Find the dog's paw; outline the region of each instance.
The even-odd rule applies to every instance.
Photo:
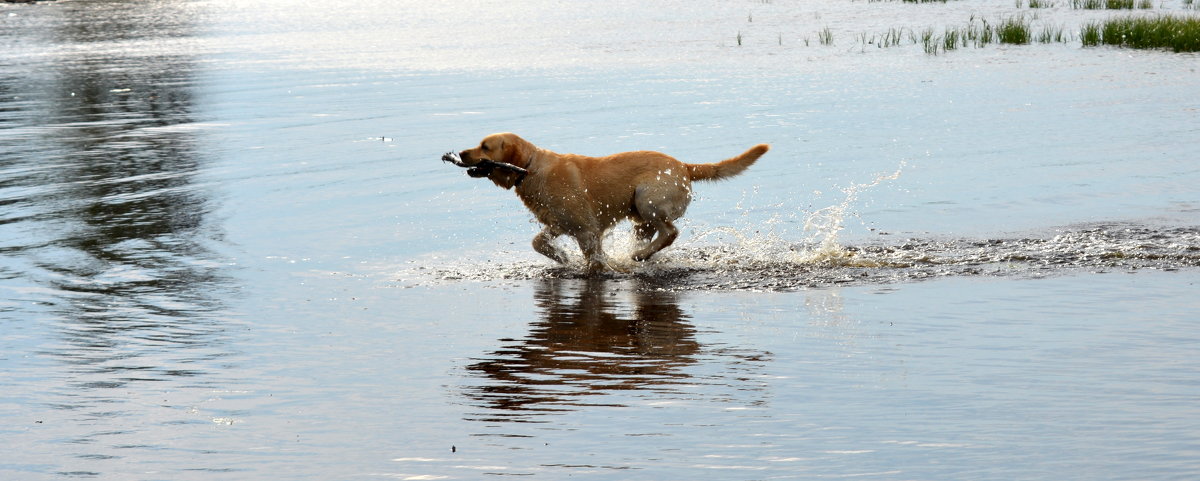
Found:
[[[626,274],[630,273],[630,269],[607,262],[597,261],[592,261],[588,263],[586,272],[588,276],[601,276],[610,273]]]
[[[638,262],[645,262],[649,260],[656,252],[648,252],[650,253],[642,252],[635,252],[631,257],[632,260]]]
[[[613,272],[623,274],[628,274],[632,272],[632,269],[623,266],[608,264],[607,268]]]

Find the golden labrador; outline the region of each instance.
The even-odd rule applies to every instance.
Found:
[[[467,168],[471,177],[486,177],[504,189],[515,189],[516,194],[544,227],[532,242],[534,250],[560,263],[567,263],[567,255],[552,243],[553,239],[564,234],[575,238],[586,260],[588,272],[593,274],[605,270],[618,270],[609,264],[601,245],[604,234],[624,218],[632,221],[639,244],[632,257],[636,261],[646,260],[675,241],[679,233],[673,222],[684,214],[692,198],[691,181],[725,179],[739,174],[769,150],[768,144],[759,144],[739,155],[717,163],[705,164],[687,164],[662,153],[650,151],[625,152],[602,157],[562,154],[539,148],[511,132],[486,136],[477,147],[444,155],[442,160]]]

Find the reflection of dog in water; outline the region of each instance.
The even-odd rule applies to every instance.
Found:
[[[673,222],[684,214],[692,198],[691,181],[727,179],[744,171],[770,148],[767,144],[759,144],[737,156],[713,164],[687,164],[665,154],[649,151],[626,152],[602,157],[562,154],[539,148],[514,134],[503,133],[486,136],[478,146],[458,153],[447,153],[441,159],[467,169],[471,177],[486,177],[505,189],[515,189],[516,194],[545,228],[532,241],[536,251],[560,263],[566,263],[568,256],[551,241],[564,234],[573,237],[583,252],[589,273],[615,269],[607,261],[601,246],[604,233],[624,219],[632,220],[639,247],[632,257],[636,262],[645,260],[675,242],[678,232]]]
[[[655,388],[668,389],[670,384],[683,384],[688,376],[680,369],[694,363],[700,346],[694,337],[695,330],[677,304],[674,292],[634,291],[632,311],[617,302],[603,279],[575,280],[549,279],[538,284],[535,296],[542,318],[532,324],[527,338],[506,346],[492,354],[491,358],[470,365],[468,369],[479,372],[498,382],[472,388],[470,396],[495,409],[530,411],[556,411],[555,406],[589,405],[580,397],[605,391]]]

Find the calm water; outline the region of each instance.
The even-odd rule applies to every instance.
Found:
[[[639,480],[884,479],[1192,479],[1200,477],[1200,246],[1200,99],[1200,56],[1060,44],[971,48],[931,57],[913,42],[885,49],[861,40],[897,27],[917,31],[1022,13],[1069,31],[1111,12],[1015,8],[1012,2],[964,1],[933,5],[853,1],[637,2],[276,2],[79,0],[0,6],[0,440],[0,479],[251,480],[567,478]],[[591,280],[539,258],[527,245],[537,229],[514,196],[437,160],[495,131],[514,131],[548,149],[589,154],[656,148],[693,163],[720,160],[762,141],[774,149],[747,173],[727,183],[699,185],[678,244],[631,274]],[[628,253],[627,228],[612,235],[610,253]],[[1169,0],[1155,10],[1196,14]],[[821,46],[817,34],[828,26],[836,41]]]

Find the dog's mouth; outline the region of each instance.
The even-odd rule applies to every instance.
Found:
[[[441,160],[466,169],[469,176],[475,178],[487,177],[497,168],[508,170],[519,174],[518,185],[528,172],[526,169],[504,162],[500,162],[484,159],[475,164],[468,164],[462,160],[460,154],[453,152],[447,152],[442,156]]]
[[[492,165],[482,165],[468,168],[467,172],[470,177],[475,178],[479,178],[486,177],[494,171],[495,167]]]

